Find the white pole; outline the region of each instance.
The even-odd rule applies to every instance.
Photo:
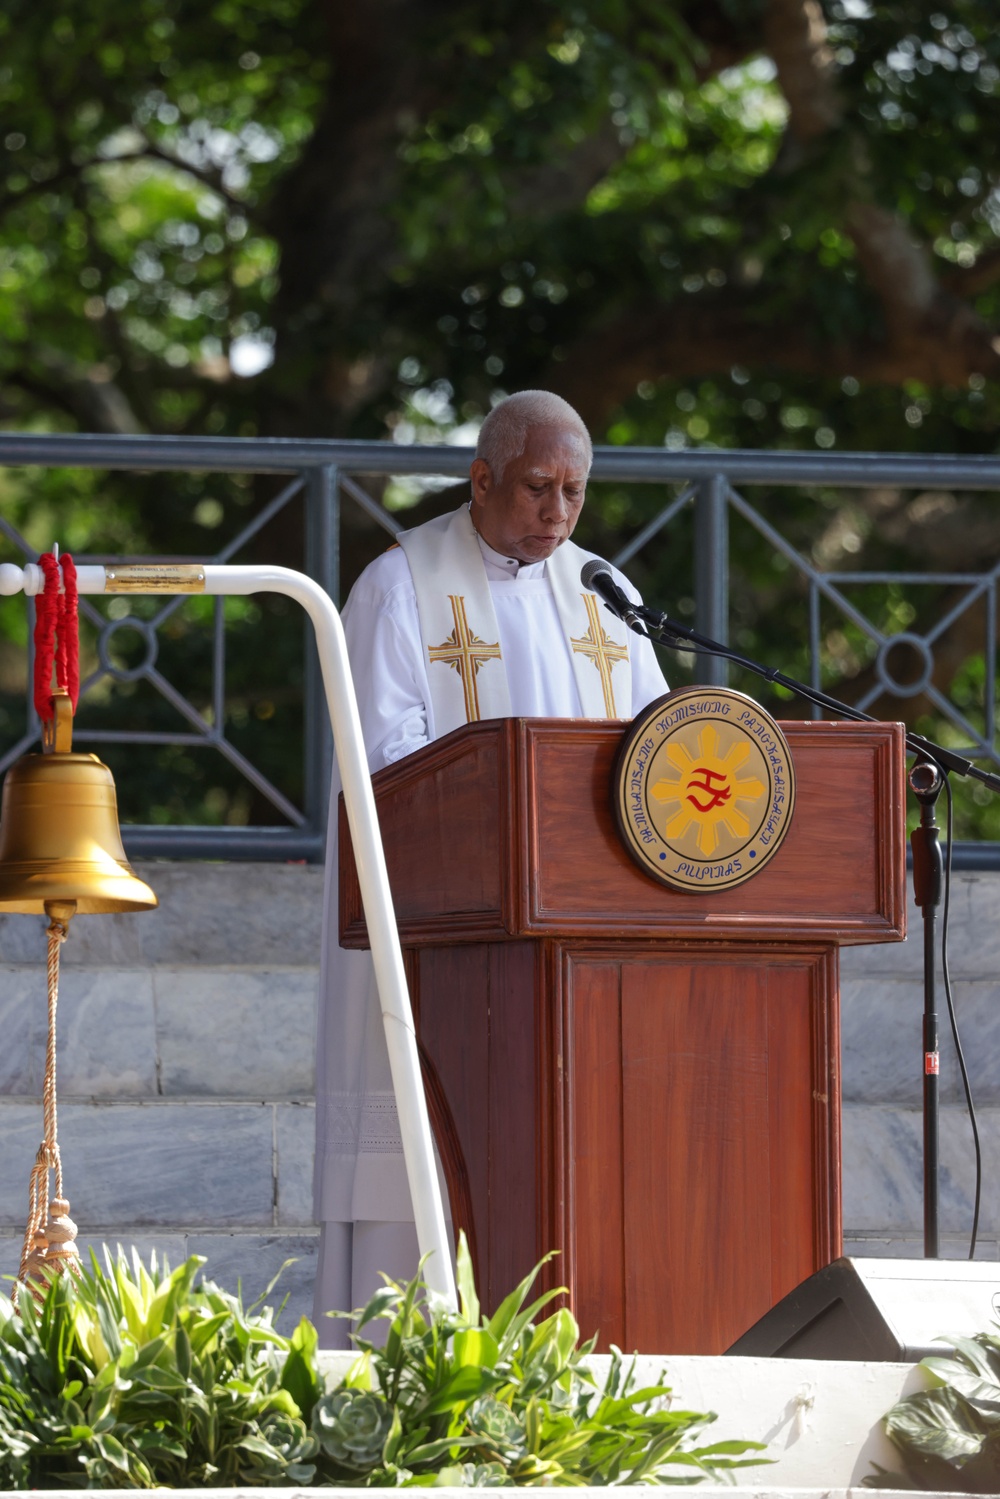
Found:
[[[173,593],[197,591],[216,596],[276,592],[295,599],[307,612],[314,627],[374,964],[420,1253],[429,1256],[423,1273],[429,1289],[457,1310],[456,1292],[413,1019],[352,676],[340,616],[326,592],[305,575],[283,567],[207,565],[183,570],[200,576],[198,588],[178,586],[169,569],[152,564],[77,567],[77,590],[84,595],[105,593],[108,573],[128,574],[130,593]],[[40,593],[45,582],[40,568],[29,563],[23,570],[11,564],[0,565],[0,595]],[[142,576],[148,571],[148,587]]]

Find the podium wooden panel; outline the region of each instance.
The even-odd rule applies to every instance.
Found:
[[[375,776],[377,806],[414,1002],[430,1105],[456,1220],[469,1233],[484,1304],[493,1306],[549,1248],[561,1250],[549,1283],[566,1284],[584,1333],[600,1329],[600,1344],[667,1353],[720,1353],[790,1289],[841,1253],[838,947],[898,940],[905,935],[903,730],[898,724],[783,723],[797,777],[796,811],[783,847],[758,876],[731,890],[685,893],[661,887],[638,869],[620,844],[611,814],[610,775],[625,725],[587,721],[510,719],[469,725]],[[368,945],[343,806],[340,835],[341,940],[347,947]]]

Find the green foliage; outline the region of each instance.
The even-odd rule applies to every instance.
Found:
[[[885,1417],[885,1430],[903,1458],[904,1474],[889,1472],[876,1465],[876,1472],[864,1480],[867,1487],[935,1490],[960,1493],[995,1494],[1000,1490],[1000,1335],[985,1333],[971,1338],[949,1337],[955,1349],[955,1358],[928,1357],[920,1364],[931,1376],[932,1388],[904,1398]]]
[[[813,141],[796,138],[781,77],[768,53],[767,0],[461,0],[445,7],[371,0],[326,8],[309,0],[65,0],[56,18],[29,0],[7,0],[0,22],[0,423],[17,428],[439,440],[478,420],[501,391],[542,384],[565,390],[584,409],[596,440],[649,446],[982,453],[996,450],[1000,381],[945,358],[955,328],[1000,322],[1000,276],[996,276],[1000,143],[1000,34],[990,0],[899,0],[879,5],[827,0],[814,10],[839,102],[837,119]],[[266,478],[20,472],[0,474],[0,512],[34,544],[97,553],[208,557],[275,491]],[[939,530],[916,514],[926,495],[764,489],[750,497],[820,567],[931,569],[940,555]],[[237,625],[225,729],[237,748],[301,805],[299,622],[276,619],[273,599]],[[125,820],[230,824],[284,820],[219,754],[183,745],[111,754]],[[851,234],[849,205],[860,195],[901,218],[947,301],[930,316],[942,351],[908,373],[905,348],[925,337],[923,324],[890,338],[882,294]],[[809,605],[800,579],[751,534],[734,548],[731,614],[736,645],[805,677]],[[578,537],[606,555],[637,532],[664,499],[654,486],[595,486]],[[822,606],[822,685],[853,700],[871,688],[874,648],[853,626]],[[207,631],[185,605],[164,645],[160,667],[212,724]],[[190,726],[155,692],[103,683],[80,726],[182,732]],[[692,573],[685,521],[629,566],[638,584],[664,603],[690,598]],[[957,702],[975,731],[987,727],[981,631],[967,648],[943,640],[937,688]],[[0,733],[9,744],[23,731],[24,608],[0,608]],[[984,571],[1000,554],[995,528],[984,539],[978,513],[994,501],[954,495],[946,571]],[[1000,803],[965,785],[958,788],[958,837],[1000,837]],[[968,743],[922,700],[891,698],[870,705],[935,737]],[[302,565],[299,514],[256,539],[252,556]],[[382,541],[348,524],[340,553],[345,589]],[[956,604],[954,588],[919,599],[915,629],[930,628]],[[874,600],[879,619],[891,620],[897,600]],[[643,352],[647,324],[660,328],[659,343]]]
[[[102,427],[102,400],[110,391],[120,429],[239,431],[241,402],[210,377],[230,340],[256,332],[275,289],[275,245],[252,227],[248,215],[264,187],[294,159],[318,102],[325,69],[311,43],[309,16],[298,0],[227,0],[213,4],[115,3],[95,7],[69,0],[55,18],[28,0],[10,0],[0,15],[0,269],[0,382],[23,401],[21,423],[40,402],[50,420]]]
[[[95,1258],[80,1279],[56,1276],[39,1305],[22,1293],[18,1315],[0,1299],[0,1482],[5,1488],[80,1487],[230,1486],[239,1483],[308,1483],[314,1478],[317,1446],[288,1387],[297,1376],[297,1354],[314,1331],[301,1329],[291,1341],[275,1332],[268,1312],[248,1314],[240,1300],[210,1282],[194,1283],[203,1260],[195,1256],[172,1272],[153,1261],[148,1272],[134,1253],[131,1265],[122,1252],[102,1270]],[[289,1352],[285,1374],[274,1355]]]
[[[491,1318],[481,1314],[464,1235],[457,1251],[461,1311],[455,1314],[425,1300],[419,1277],[404,1286],[388,1281],[361,1313],[356,1341],[362,1354],[343,1389],[321,1397],[312,1411],[312,1426],[325,1453],[346,1480],[378,1485],[548,1486],[694,1482],[763,1460],[746,1456],[761,1444],[738,1441],[696,1445],[696,1440],[714,1417],[671,1409],[669,1389],[662,1381],[637,1389],[633,1369],[615,1351],[605,1383],[599,1386],[586,1364],[594,1342],[580,1344],[578,1324],[564,1306],[539,1320],[540,1312],[563,1293],[559,1289],[531,1296],[540,1266],[506,1297]],[[365,1338],[364,1328],[382,1321],[388,1326],[383,1347]]]
[[[290,1339],[275,1331],[269,1309],[256,1313],[209,1281],[195,1282],[203,1261],[196,1255],[174,1271],[119,1254],[103,1271],[95,1257],[80,1279],[56,1276],[39,1304],[23,1293],[18,1314],[0,1297],[0,1486],[9,1489],[65,1487],[116,1488],[342,1485],[388,1486],[692,1482],[761,1460],[745,1456],[757,1443],[724,1442],[698,1447],[691,1442],[714,1417],[670,1410],[668,1389],[661,1383],[639,1390],[617,1353],[603,1388],[598,1388],[584,1361],[592,1345],[578,1346],[578,1326],[565,1308],[534,1321],[556,1290],[531,1301],[532,1274],[487,1319],[481,1318],[464,1238],[459,1253],[462,1313],[427,1305],[419,1276],[405,1286],[389,1282],[361,1313],[360,1328],[382,1319],[389,1325],[384,1349],[358,1337],[361,1354],[343,1385],[328,1389],[317,1367],[316,1329],[303,1319]]]
[[[578,360],[616,358],[617,347],[588,340],[600,328],[674,307],[684,319],[696,308],[725,345],[726,313],[745,306],[769,335],[766,353],[744,369],[738,352],[706,371],[696,349],[674,350],[665,324],[662,368],[639,374],[617,412],[602,412],[601,435],[616,441],[689,446],[943,450],[991,448],[999,409],[995,383],[958,389],[912,381],[894,386],[793,372],[784,351],[798,329],[831,352],[884,335],[881,312],[843,221],[859,158],[871,173],[867,191],[902,213],[931,248],[938,273],[974,264],[996,244],[995,174],[983,157],[983,141],[1000,138],[1000,40],[985,0],[963,0],[931,10],[915,1],[875,7],[823,6],[845,118],[817,147],[801,152],[787,136],[788,108],[759,26],[764,5],[727,5],[721,32],[683,3],[647,5],[631,26],[616,5],[538,5],[479,10],[475,27],[449,23],[447,42],[456,67],[443,104],[411,121],[402,149],[392,280],[367,288],[362,345],[395,349],[396,389],[379,388],[365,431],[404,418],[420,430],[434,424],[422,399],[414,424],[406,400],[447,381],[455,415],[480,413],[497,385],[510,390],[560,376],[565,362],[573,389],[587,389]],[[984,284],[975,305],[989,320],[1000,310],[996,289]],[[720,66],[712,54],[722,34],[733,66]],[[659,38],[656,52],[640,45],[640,34]]]
[[[65,2],[55,23],[29,0],[9,0],[0,22],[0,378],[5,420],[18,424],[236,433],[278,429],[378,437],[410,416],[410,400],[447,381],[452,422],[483,413],[495,391],[551,380],[584,339],[634,307],[701,306],[708,324],[726,306],[752,302],[754,319],[771,331],[770,356],[732,383],[725,365],[705,377],[665,361],[599,423],[615,441],[869,448],[988,446],[998,413],[996,389],[869,385],[846,396],[838,379],[783,373],[782,342],[806,325],[819,346],[881,332],[881,314],[844,223],[850,176],[863,157],[870,193],[905,216],[943,276],[973,265],[996,244],[995,148],[1000,134],[1000,40],[988,0],[949,0],[933,10],[915,0],[865,7],[828,0],[822,11],[844,119],[810,151],[787,141],[788,107],[766,49],[761,0],[702,7],[689,0],[510,0],[400,9],[404,56],[421,56],[423,88],[403,65],[378,83],[393,90],[391,123],[379,120],[380,90],[352,97],[340,140],[322,133],[352,83],[350,29],[325,28],[322,8],[301,0]],[[346,180],[340,155],[358,110],[368,110],[383,146],[364,191],[351,197],[344,227],[353,236],[371,208],[384,222],[377,255],[350,254],[346,285],[327,286],[337,252],[323,216]],[[279,350],[274,375],[232,380],[226,357],[242,339]],[[352,395],[319,389],[330,359],[360,361]],[[988,319],[1000,312],[1000,292],[986,279],[974,304]],[[362,2],[357,23],[377,36],[383,8]],[[300,179],[305,200],[293,223],[281,210]]]
[[[270,306],[276,294],[276,242],[263,229],[258,205],[300,152],[320,106],[328,67],[318,37],[322,22],[302,0],[112,1],[97,7],[69,0],[55,17],[27,0],[10,0],[0,16],[0,421],[21,429],[131,431],[242,435],[260,430],[250,382],[238,375],[241,348],[264,360],[274,335]],[[47,550],[54,541],[75,554],[212,557],[275,489],[248,476],[131,474],[25,470],[0,472],[0,513],[34,548]],[[226,606],[231,642],[225,723],[215,723],[211,681],[211,619],[185,605],[161,634],[158,670],[185,695],[208,729],[217,728],[296,805],[302,805],[301,620],[286,602]],[[285,823],[285,818],[217,751],[188,744],[106,753],[118,782],[123,821],[206,824]],[[192,725],[159,693],[142,684],[105,681],[85,698],[79,729],[189,733]],[[20,602],[0,607],[0,734],[7,746],[24,732],[25,610]],[[301,517],[287,513],[257,542],[269,559],[301,567]],[[115,659],[131,668],[142,655],[140,637],[125,629],[115,637]],[[92,629],[83,624],[84,676],[98,666]],[[4,541],[3,560],[24,560]]]

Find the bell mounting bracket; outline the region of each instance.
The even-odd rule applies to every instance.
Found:
[[[54,691],[51,699],[53,711],[50,719],[42,724],[41,740],[43,753],[72,753],[73,712],[72,703],[68,692],[61,688]]]

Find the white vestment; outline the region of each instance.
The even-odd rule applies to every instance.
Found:
[[[379,1283],[379,1270],[401,1279],[416,1272],[416,1239],[371,955],[339,947],[336,834],[338,777],[335,771],[331,800],[320,993],[317,1093],[316,1212],[323,1229],[315,1308],[322,1343],[346,1346],[346,1325],[320,1317],[323,1310],[361,1305]],[[598,619],[614,639],[627,639],[629,661],[617,668],[629,685],[628,702],[614,701],[618,717],[631,717],[668,689],[650,643],[628,632],[592,597],[585,610],[582,584],[576,591],[582,612],[579,639],[566,613],[573,605],[562,566],[558,608],[547,562],[525,565],[495,552],[474,531],[466,509],[409,533],[420,543],[407,549],[421,560],[427,554],[426,541],[450,526],[449,536],[469,536],[483,563],[497,635],[476,634],[480,643],[499,644],[499,659],[487,660],[476,674],[486,708],[479,717],[499,716],[486,674],[504,675],[510,717],[585,717],[577,675],[584,666],[600,685],[601,667],[582,647],[588,623]],[[433,639],[422,639],[421,616],[427,618],[428,593],[421,579],[421,612],[403,541],[367,567],[352,590],[342,615],[371,772],[411,753],[465,721],[461,703],[462,673],[445,658],[435,622],[429,624]],[[582,678],[591,716],[606,717],[607,670],[603,698]],[[444,576],[438,591],[457,635],[460,621],[449,602],[456,585]],[[590,554],[564,542],[560,563],[572,562],[576,577]],[[458,708],[442,708],[441,682],[431,686],[431,671],[457,691]],[[638,597],[626,578],[616,573],[618,583],[633,599]],[[369,1253],[383,1256],[377,1263],[363,1263]]]

